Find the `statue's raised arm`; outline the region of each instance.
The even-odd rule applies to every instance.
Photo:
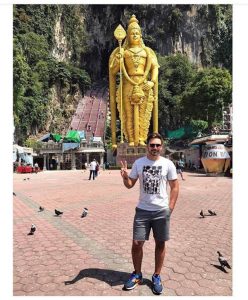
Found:
[[[111,120],[112,144],[114,149],[116,146],[116,107],[118,110],[124,135],[130,146],[144,145],[148,134],[151,117],[153,117],[153,131],[158,132],[158,69],[159,67],[156,56],[153,50],[145,46],[142,39],[141,31],[137,18],[133,15],[130,20],[127,32],[127,36],[122,47],[116,48],[112,53],[109,60],[109,82],[110,98]],[[118,88],[116,88],[116,79],[117,73],[121,73],[121,79]]]

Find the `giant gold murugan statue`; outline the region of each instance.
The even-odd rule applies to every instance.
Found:
[[[141,29],[134,14],[130,19],[127,31],[127,38],[125,31],[121,25],[117,27],[114,34],[119,43],[119,47],[114,50],[111,55],[109,61],[109,88],[110,100],[111,120],[112,142],[112,147],[116,149],[116,105],[119,112],[119,116],[121,123],[121,144],[123,141],[123,133],[130,146],[144,145],[147,137],[150,124],[151,116],[153,117],[153,132],[158,132],[158,66],[157,58],[153,50],[145,46],[142,39]],[[119,85],[117,90],[116,86],[116,77],[118,72],[119,74]],[[122,39],[126,38],[122,46]]]

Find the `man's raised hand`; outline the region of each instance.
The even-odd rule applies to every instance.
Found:
[[[124,161],[124,164],[123,161],[120,161],[121,165],[121,172],[120,170],[121,175],[124,179],[128,179],[128,176],[127,169],[128,171],[127,166],[127,161]]]

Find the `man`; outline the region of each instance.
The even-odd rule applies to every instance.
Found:
[[[97,163],[96,165],[96,161],[94,158],[93,160],[90,164],[90,171],[89,180],[91,180],[91,176],[93,175],[93,180],[95,180],[96,167]]]
[[[36,172],[36,175],[39,170],[39,166],[37,162],[34,164],[35,174]]]
[[[184,161],[180,158],[179,161],[176,162],[176,168],[177,174],[180,174],[182,180],[185,180],[183,176]]]
[[[127,162],[121,162],[121,175],[125,186],[129,189],[134,186],[138,178],[140,183],[140,191],[139,202],[136,208],[136,213],[134,218],[133,229],[132,258],[133,259],[134,271],[124,286],[125,289],[130,290],[141,284],[143,279],[141,269],[143,253],[143,247],[145,240],[149,240],[150,229],[152,228],[155,241],[155,270],[152,279],[152,291],[156,294],[161,294],[163,290],[160,275],[165,255],[165,241],[169,240],[169,230],[170,216],[175,206],[178,197],[179,187],[176,170],[175,166],[172,161],[160,156],[162,148],[162,139],[161,135],[157,133],[153,133],[148,136],[147,141],[147,155],[136,160],[132,167],[131,173],[128,176]],[[168,181],[170,188],[170,198],[168,199],[166,188]]]

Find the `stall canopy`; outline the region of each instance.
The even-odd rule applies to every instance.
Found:
[[[70,142],[66,143],[63,143],[62,146],[62,152],[67,151],[72,149],[76,149],[80,147],[80,143],[77,143]]]
[[[84,130],[82,131],[78,131],[79,135],[81,140],[86,140],[85,131]]]
[[[66,143],[72,142],[73,143],[80,143],[80,136],[78,131],[74,130],[70,130],[70,132],[69,130],[63,140]]]
[[[13,162],[17,161],[20,158],[22,162],[26,163],[27,164],[33,165],[33,150],[32,148],[22,147],[16,144],[14,144],[13,147]]]
[[[45,142],[49,141],[51,137],[51,135],[52,134],[48,133],[46,134],[39,139],[38,141]]]
[[[165,135],[167,138],[176,139],[187,138],[191,137],[195,135],[195,133],[192,128],[191,126],[187,126],[180,128],[176,130],[169,130],[165,129]]]
[[[24,156],[24,151],[23,147],[20,146],[16,144],[14,144],[13,147],[13,162],[17,161],[18,157],[19,154],[19,156],[23,154]]]
[[[48,133],[43,136],[39,139],[39,141],[44,142],[49,142],[47,141],[52,140],[55,142],[60,142],[63,138],[63,142],[66,143],[80,143],[80,140],[84,140],[86,139],[85,135],[85,131],[69,130],[64,138],[61,135],[57,133]]]
[[[59,134],[51,134],[51,138],[56,142],[59,142],[62,138],[63,137]]]

